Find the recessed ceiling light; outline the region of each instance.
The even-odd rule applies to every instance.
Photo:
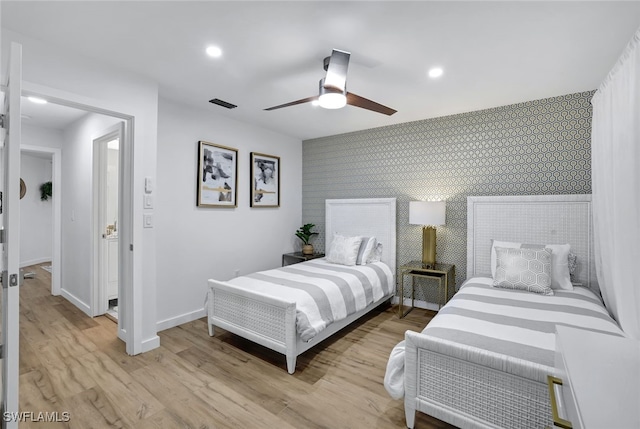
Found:
[[[443,69],[438,67],[433,67],[435,68],[431,68],[428,72],[429,77],[434,78],[440,77],[443,73]]]
[[[219,47],[211,45],[206,48],[206,53],[210,56],[216,58],[220,57],[222,55],[222,51]]]
[[[311,106],[319,106],[320,104],[319,100],[317,99],[313,100],[312,100],[311,104],[313,105]]]
[[[37,104],[46,104],[47,102],[47,100],[41,98],[30,96],[28,98],[29,102],[30,101]]]

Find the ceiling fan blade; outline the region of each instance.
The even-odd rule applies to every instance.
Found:
[[[310,97],[298,100],[283,104],[271,107],[264,109],[265,111],[269,111],[278,109],[286,107],[292,106],[309,102],[316,100],[320,97],[316,96],[313,96],[311,97]]]
[[[347,104],[380,113],[387,115],[392,115],[397,112],[397,111],[386,106],[380,104],[373,101],[349,92],[347,92]]]
[[[331,88],[343,91],[346,89],[346,79],[348,66],[351,53],[334,49],[330,58],[324,83],[324,88]]]

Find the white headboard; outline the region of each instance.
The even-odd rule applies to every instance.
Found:
[[[392,273],[396,273],[396,198],[372,198],[370,199],[327,199],[325,203],[326,214],[325,231],[325,250],[329,250],[334,233],[350,236],[375,236],[382,245],[382,255],[381,260],[391,267]]]
[[[594,258],[591,195],[546,195],[544,196],[505,196],[467,197],[467,278],[480,275],[490,275],[490,250],[493,239],[497,240],[536,244],[570,244],[572,253],[577,254],[577,267],[574,280],[594,290],[598,290]]]

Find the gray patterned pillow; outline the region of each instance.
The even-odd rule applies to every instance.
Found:
[[[552,252],[548,247],[543,249],[527,248],[509,248],[495,247],[496,255],[496,273],[493,284],[494,287],[523,290],[545,295],[554,295],[551,286]]]

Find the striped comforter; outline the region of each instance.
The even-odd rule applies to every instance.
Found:
[[[553,297],[529,292],[492,287],[492,278],[470,278],[446,305],[436,315],[422,332],[431,337],[436,337],[450,343],[454,343],[470,351],[488,351],[495,356],[509,356],[530,364],[532,370],[541,365],[553,369],[555,356],[555,333],[557,325],[569,326],[614,335],[624,336],[623,332],[609,315],[599,298],[587,288],[577,287],[572,291],[554,290]],[[401,341],[392,351],[387,366],[384,382],[385,387],[394,400],[404,397],[405,341]],[[525,373],[519,375],[526,377]]]
[[[426,327],[423,333],[450,341],[510,356],[550,367],[554,367],[555,337],[555,329],[557,325],[569,326],[598,332],[624,336],[623,332],[610,316],[598,297],[586,288],[577,287],[572,291],[554,290],[554,296],[545,296],[523,291],[507,290],[493,287],[491,278],[475,278],[465,283],[461,289]]]
[[[297,331],[303,341],[308,341],[333,322],[341,320],[352,314],[385,297],[393,294],[395,287],[391,270],[387,265],[381,262],[358,266],[347,266],[329,263],[322,259],[315,259],[306,262],[251,274],[232,279],[228,283],[287,300],[295,301],[296,305]]]

